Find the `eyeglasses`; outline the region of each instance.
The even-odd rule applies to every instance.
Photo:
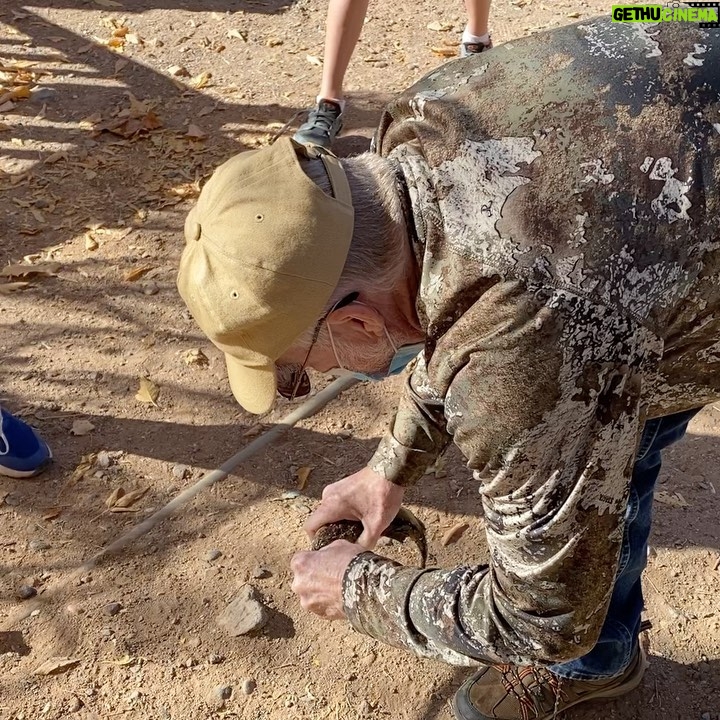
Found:
[[[277,392],[283,397],[290,400],[307,396],[311,390],[311,382],[305,369],[311,353],[318,339],[322,324],[333,311],[348,305],[355,301],[359,297],[359,292],[353,292],[343,298],[333,305],[318,321],[314,329],[311,342],[302,364],[276,365],[276,374]]]

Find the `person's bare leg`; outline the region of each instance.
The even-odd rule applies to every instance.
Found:
[[[345,74],[362,29],[368,6],[370,0],[330,0],[326,24],[326,36],[322,79],[319,97],[325,99],[341,101],[343,97],[343,83]]]
[[[489,31],[489,16],[491,3],[490,0],[465,0],[465,5],[468,18],[466,29],[472,35],[480,37],[487,35]]]

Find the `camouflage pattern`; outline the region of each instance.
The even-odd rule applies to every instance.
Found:
[[[582,656],[594,646],[606,615],[618,564],[629,485],[639,432],[646,419],[708,404],[720,396],[720,32],[682,24],[622,25],[599,19],[547,32],[445,65],[405,92],[385,113],[375,139],[376,151],[398,163],[407,180],[422,278],[417,306],[427,334],[426,353],[415,363],[394,421],[369,465],[395,483],[412,485],[452,440],[460,448],[479,482],[492,565],[423,570],[402,566],[370,552],[353,560],[344,578],[344,605],[353,627],[379,639],[449,663],[471,665],[481,661],[544,665]]]

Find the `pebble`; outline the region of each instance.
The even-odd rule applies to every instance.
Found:
[[[205,558],[208,562],[212,562],[222,557],[223,553],[218,549],[211,549],[206,553]]]
[[[206,702],[208,706],[216,710],[220,710],[225,706],[225,702],[232,696],[232,687],[227,685],[218,685],[210,691],[206,697]]]
[[[29,549],[32,551],[41,551],[46,550],[51,548],[51,544],[46,541],[41,539],[34,539],[29,542]]]
[[[66,606],[66,612],[70,615],[81,615],[85,613],[86,609],[81,605],[77,603],[71,603]]]
[[[172,476],[180,480],[185,479],[189,471],[188,466],[181,464],[175,464],[172,469]]]
[[[109,616],[114,616],[118,614],[123,608],[122,604],[118,602],[112,602],[104,606],[104,613]]]
[[[242,683],[242,690],[245,695],[249,695],[253,693],[256,689],[257,685],[255,680],[251,678],[246,678]]]
[[[210,655],[208,659],[208,663],[212,665],[216,665],[221,663],[223,662],[225,658],[221,655],[214,653]]]
[[[78,712],[83,706],[82,701],[78,697],[74,697],[69,701],[68,712],[73,713]]]
[[[708,712],[704,713],[703,713],[701,717],[701,720],[711,720],[711,714]]]
[[[255,568],[251,574],[254,579],[264,579],[272,577],[272,573],[270,569],[265,566],[261,565]]]
[[[58,94],[57,90],[49,87],[37,86],[31,90],[31,101],[44,102],[55,100],[57,98]]]
[[[244,586],[236,597],[217,618],[218,625],[234,637],[247,634],[260,629],[269,621],[269,612],[265,605],[258,599],[257,592],[252,586]]]
[[[4,504],[12,507],[17,506],[21,504],[22,500],[21,496],[16,494],[11,493],[6,495],[4,499]]]
[[[20,599],[25,600],[33,598],[37,595],[37,590],[35,587],[28,585],[21,585],[18,589],[17,594]]]
[[[101,451],[97,454],[96,461],[96,465],[102,469],[106,469],[110,466],[112,461],[110,455],[107,451]]]

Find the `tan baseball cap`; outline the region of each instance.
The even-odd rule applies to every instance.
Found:
[[[230,385],[236,400],[251,413],[264,413],[272,407],[276,391],[275,361],[319,318],[338,282],[349,250],[353,228],[353,210],[349,186],[344,172],[334,155],[320,155],[331,182],[334,198],[323,192],[302,170],[297,155],[312,153],[288,138],[282,138],[269,147],[241,153],[220,166],[205,185],[185,224],[186,245],[179,265],[178,289],[194,318],[211,341],[225,353]]]

